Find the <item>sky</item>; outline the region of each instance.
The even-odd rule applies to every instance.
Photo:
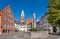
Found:
[[[42,17],[48,10],[47,5],[48,7],[48,0],[0,0],[0,10],[4,8],[5,8],[9,3],[12,10],[15,20],[20,20],[21,16],[21,14],[22,8],[24,10],[25,20],[26,20],[33,17],[32,14],[35,13],[36,15],[36,19],[38,19]]]

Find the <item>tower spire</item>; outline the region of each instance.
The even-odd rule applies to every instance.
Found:
[[[24,12],[22,8],[21,16],[24,16]]]
[[[21,22],[24,22],[24,12],[22,8],[21,17]]]

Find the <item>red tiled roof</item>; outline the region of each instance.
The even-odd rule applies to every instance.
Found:
[[[32,18],[30,18],[25,22],[28,24],[32,23],[33,19],[32,21]]]

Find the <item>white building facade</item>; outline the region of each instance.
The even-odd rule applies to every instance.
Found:
[[[20,24],[16,24],[16,22],[14,25],[16,30],[19,31],[20,31]]]
[[[20,26],[20,31],[24,31],[27,32],[27,25],[25,24],[21,25]]]

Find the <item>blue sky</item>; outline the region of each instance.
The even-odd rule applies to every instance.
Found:
[[[36,15],[36,19],[38,19],[44,15],[46,11],[47,13],[48,9],[47,8],[48,4],[48,0],[0,0],[0,10],[7,6],[9,3],[10,5],[10,6],[13,12],[15,19],[16,20],[20,20],[21,16],[21,12],[23,8],[25,16],[25,20],[29,19],[27,18],[32,18],[32,15],[35,11]]]

